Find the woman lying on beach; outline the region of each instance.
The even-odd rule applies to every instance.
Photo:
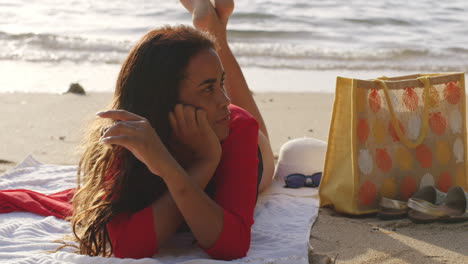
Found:
[[[198,246],[213,258],[228,260],[244,257],[250,246],[250,235],[256,198],[272,181],[274,162],[266,127],[237,62],[229,48],[226,36],[226,26],[235,4],[230,0],[183,0],[182,5],[193,14],[193,24],[198,30],[184,26],[167,26],[149,32],[133,47],[123,64],[119,74],[113,100],[108,111],[100,112],[86,138],[85,149],[79,165],[79,187],[73,198],[74,211],[71,220],[80,254],[136,258],[152,257],[175,232],[190,231],[196,240]]]

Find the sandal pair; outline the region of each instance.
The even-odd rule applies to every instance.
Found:
[[[378,212],[377,217],[382,220],[393,220],[405,218],[407,217],[410,210],[406,201],[395,200],[383,197],[382,197],[380,201],[380,209]],[[412,198],[418,198],[423,199],[431,203],[435,203],[438,196],[440,198],[442,193],[438,191],[432,186],[425,186],[413,195]]]
[[[431,223],[437,221],[447,223],[454,223],[468,221],[468,193],[465,193],[461,187],[457,186],[451,188],[446,194],[439,191],[434,186],[426,186],[422,188],[411,197],[408,202],[394,200],[386,198],[382,198],[380,202],[380,209],[377,216],[383,220],[393,220],[407,217],[415,223]]]

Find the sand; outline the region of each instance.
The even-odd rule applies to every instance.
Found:
[[[329,262],[346,263],[468,263],[468,223],[415,225],[406,219],[387,222],[377,220],[374,216],[362,217],[352,217],[340,215],[327,208],[322,208],[318,218],[312,229],[310,243],[314,248],[310,256],[310,263],[325,263]],[[40,162],[58,164],[77,164],[80,152],[78,148],[85,124],[94,118],[97,111],[104,109],[112,97],[112,93],[91,93],[85,96],[70,94],[0,93],[0,139],[2,143],[0,149],[0,174],[13,167],[30,154],[34,155]],[[319,93],[258,93],[254,95],[263,114],[269,130],[274,152],[278,153],[281,145],[290,139],[307,136],[327,140],[333,101],[333,94]]]

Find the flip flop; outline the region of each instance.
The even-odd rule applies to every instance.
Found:
[[[464,222],[468,220],[468,193],[465,193],[463,189],[459,186],[455,186],[450,189],[447,194],[447,199],[446,197],[445,205],[447,212],[450,212],[445,216],[442,217],[437,221],[445,223],[455,223]]]
[[[411,197],[408,202],[408,206],[413,210],[409,210],[408,214],[408,218],[414,222],[414,223],[423,224],[435,222],[436,220],[435,216],[422,213],[418,210],[415,209],[420,207],[417,206],[422,204],[428,206],[421,206],[426,209],[430,205],[435,203],[437,199],[437,191],[434,186],[426,186],[422,188]]]
[[[409,199],[408,205],[412,210],[408,211],[408,216],[414,223],[431,223],[437,221],[445,223],[454,223],[463,222],[468,220],[467,199],[468,194],[466,194],[460,186],[454,186],[447,193],[445,201],[439,205],[435,205],[435,195],[430,197],[425,197],[429,200],[424,199],[424,197],[413,197]]]
[[[379,204],[380,204],[380,208],[377,214],[377,217],[382,220],[392,220],[401,219],[406,217],[408,212],[408,208],[407,203],[402,201],[390,199],[388,198],[382,197]]]

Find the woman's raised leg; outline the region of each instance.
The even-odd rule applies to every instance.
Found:
[[[260,192],[270,185],[274,172],[274,159],[272,150],[270,144],[268,132],[265,123],[246,81],[239,65],[228,45],[227,36],[227,24],[230,16],[234,8],[234,0],[180,0],[186,9],[191,13],[194,26],[201,31],[206,31],[213,35],[217,39],[218,45],[217,50],[226,73],[225,86],[232,103],[246,110],[255,117],[259,124],[259,146],[262,153],[263,167],[263,171],[262,180],[259,188]]]

